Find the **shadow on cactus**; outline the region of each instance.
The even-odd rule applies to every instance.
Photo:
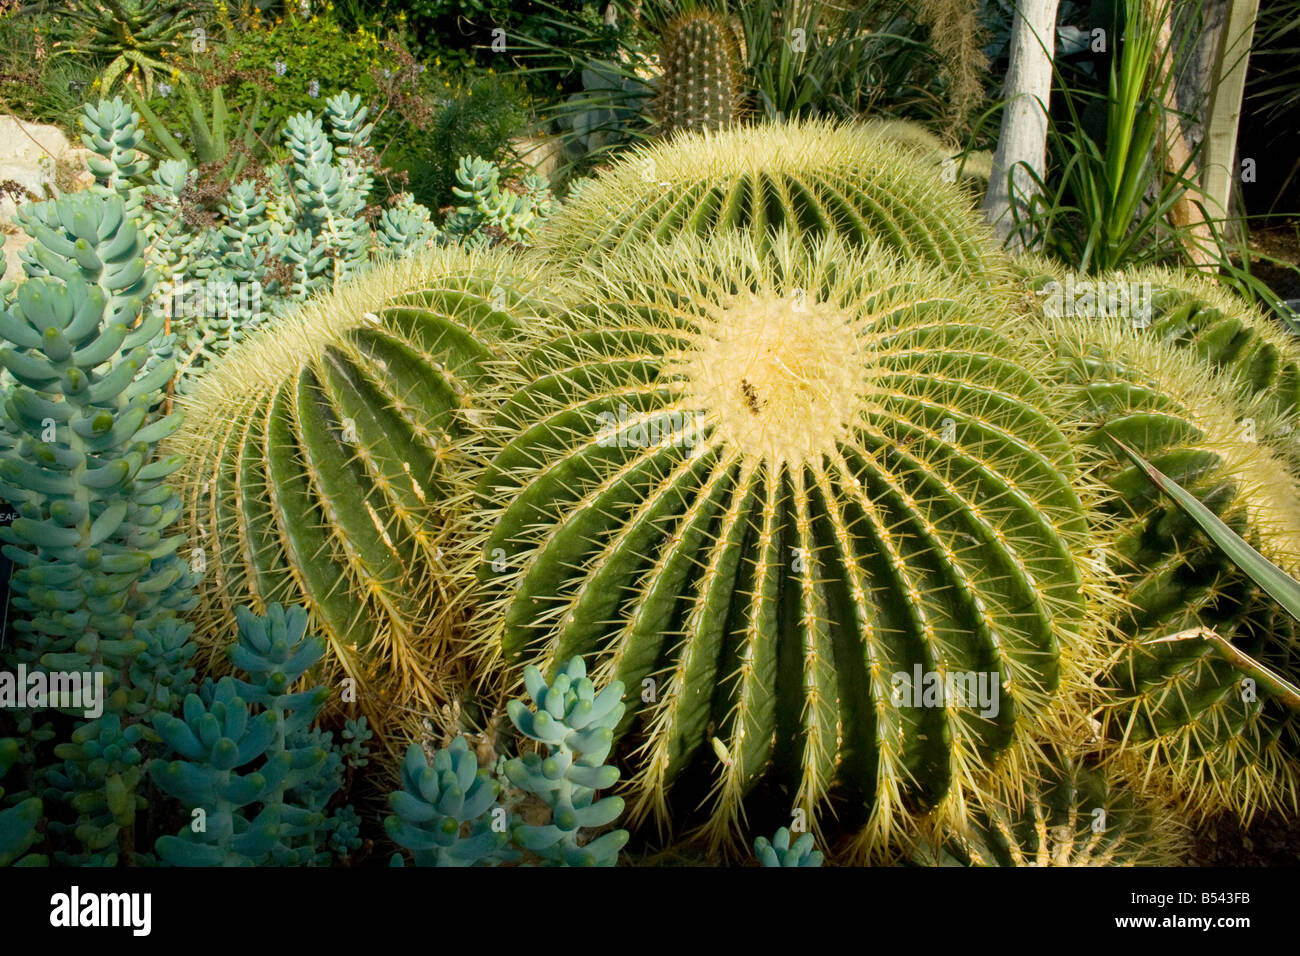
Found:
[[[1090,545],[1073,451],[1049,417],[1051,394],[1037,380],[1039,353],[1022,339],[1007,296],[950,283],[940,274],[896,266],[879,246],[856,251],[835,240],[806,247],[780,234],[766,251],[731,233],[706,241],[693,238],[587,268],[574,279],[572,311],[535,332],[532,349],[502,373],[515,388],[494,424],[497,449],[478,489],[483,597],[475,637],[484,651],[552,673],[575,654],[588,657],[597,676],[638,690],[621,725],[635,818],[669,819],[670,793],[680,784],[682,808],[709,803],[706,831],[719,844],[738,840],[747,795],[760,785],[780,817],[802,807],[815,833],[833,806],[845,826],[863,826],[857,849],[877,851],[925,808],[958,815],[978,772],[1023,741],[1062,680],[1076,682],[1090,585]]]
[[[332,296],[314,301],[243,342],[209,371],[183,403],[187,423],[168,446],[184,457],[184,496],[193,550],[187,557],[202,576],[196,638],[218,664],[239,603],[304,602],[330,653],[311,679],[333,687],[347,678],[346,693],[384,736],[409,709],[422,716],[436,714],[451,697],[453,662],[450,645],[462,575],[473,574],[443,556],[449,518],[465,494],[475,425],[493,411],[479,397],[488,361],[505,355],[507,344],[543,307],[533,293],[537,276],[503,253],[446,249],[419,260],[382,266]]]

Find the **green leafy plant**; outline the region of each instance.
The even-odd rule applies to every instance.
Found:
[[[15,800],[12,795],[9,800],[0,804],[0,867],[15,865],[26,866],[42,866],[49,862],[43,855],[25,853],[40,839],[39,825],[43,817],[42,801],[38,797],[30,796]],[[19,760],[20,748],[19,741],[11,738],[2,738],[0,742],[0,781]],[[0,786],[0,801],[5,798],[5,790]]]
[[[148,95],[154,87],[156,73],[168,74],[172,68],[164,60],[189,43],[193,29],[202,30],[200,18],[212,9],[210,3],[179,0],[71,0],[67,3],[44,1],[31,5],[38,12],[56,13],[77,27],[73,49],[107,63],[99,77],[100,91],[107,94],[120,82],[142,88]]]
[[[180,510],[180,500],[165,482],[180,461],[154,456],[158,443],[179,426],[179,416],[159,416],[156,410],[171,369],[164,362],[144,370],[162,318],[141,314],[155,276],[145,263],[142,233],[121,197],[110,190],[94,190],[23,208],[23,224],[35,241],[25,249],[28,275],[0,315],[0,362],[14,380],[6,392],[6,418],[0,438],[0,493],[20,515],[0,532],[15,568],[10,584],[19,642],[9,657],[26,665],[93,676],[105,684],[102,715],[86,719],[54,753],[62,763],[47,767],[43,795],[47,809],[61,802],[73,810],[73,822],[51,821],[49,831],[82,849],[55,852],[56,862],[113,864],[120,850],[132,857],[135,814],[146,802],[139,790],[142,747],[148,742],[141,717],[167,701],[168,667],[141,669],[143,660],[162,662],[189,631],[175,616],[193,606],[190,573],[177,553],[183,538],[168,533]]]

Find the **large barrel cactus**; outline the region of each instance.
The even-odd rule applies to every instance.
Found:
[[[1092,514],[1099,536],[1112,536],[1112,567],[1126,605],[1115,621],[1120,640],[1111,663],[1080,713],[1095,712],[1104,746],[1114,754],[1140,755],[1144,778],[1157,777],[1195,811],[1232,810],[1248,818],[1257,808],[1295,808],[1300,777],[1300,718],[1264,688],[1243,683],[1243,675],[1200,640],[1150,645],[1149,641],[1198,627],[1212,628],[1242,650],[1285,674],[1300,673],[1300,628],[1117,450],[1112,437],[1128,444],[1194,494],[1271,559],[1293,571],[1300,566],[1300,501],[1289,457],[1255,435],[1276,431],[1279,414],[1265,397],[1242,398],[1240,379],[1217,374],[1196,352],[1115,320],[1077,320],[1059,322],[1049,336],[1058,360],[1056,377],[1073,397],[1074,439],[1083,462],[1109,485],[1113,495]]]
[[[388,727],[393,708],[414,707],[427,714],[448,700],[446,647],[457,588],[441,547],[461,475],[473,453],[464,447],[468,427],[486,410],[476,401],[484,367],[537,308],[522,289],[531,282],[507,256],[445,250],[424,261],[382,268],[250,338],[207,374],[185,404],[186,424],[171,445],[186,458],[184,481],[196,570],[204,572],[197,639],[218,653],[232,631],[236,605],[250,602],[258,611],[276,602],[306,602],[314,629],[327,640],[334,676],[354,679],[357,703],[381,730]]]
[[[854,244],[879,240],[909,259],[929,263],[974,282],[984,282],[1004,264],[967,192],[936,170],[933,153],[897,136],[897,123],[842,124],[821,120],[739,127],[678,137],[631,152],[575,193],[538,238],[537,249],[557,262],[570,264],[684,232],[707,235],[719,229],[736,229],[761,242],[777,227],[809,238],[833,233]]]
[[[1187,828],[1160,799],[1142,798],[1115,776],[1081,759],[1052,752],[1020,800],[984,795],[977,800],[963,833],[926,835],[913,854],[913,862],[924,865],[969,866],[1062,866],[1085,867],[1122,866],[1167,866],[1180,864],[1187,845]]]
[[[1073,452],[1046,413],[1052,402],[1023,349],[1005,297],[949,282],[940,274],[896,267],[879,247],[857,252],[836,239],[805,246],[780,233],[769,249],[727,234],[643,248],[575,278],[574,308],[507,372],[518,385],[495,422],[500,446],[479,485],[484,598],[479,639],[512,661],[532,662],[549,675],[574,655],[588,657],[601,680],[620,679],[633,693],[619,733],[630,734],[636,812],[666,818],[670,784],[711,789],[710,835],[727,841],[739,828],[743,797],[762,780],[776,805],[814,817],[834,790],[859,819],[863,852],[881,847],[913,812],[933,807],[958,816],[977,772],[1025,736],[1063,678],[1073,679],[1092,562]]]

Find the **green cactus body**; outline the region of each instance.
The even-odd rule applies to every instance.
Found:
[[[719,229],[736,229],[762,242],[777,227],[808,238],[833,233],[852,243],[882,242],[907,260],[934,265],[973,282],[983,282],[1000,269],[1004,258],[994,250],[985,226],[962,188],[937,174],[932,162],[891,135],[888,124],[840,124],[823,120],[740,127],[676,138],[629,153],[570,198],[539,235],[535,247],[558,263],[570,265],[653,239],[663,240],[681,232],[707,235]]]
[[[427,714],[448,699],[442,685],[456,569],[445,561],[439,546],[466,461],[465,430],[484,410],[475,403],[485,364],[539,307],[522,289],[533,280],[503,254],[474,255],[448,248],[425,260],[378,267],[365,278],[251,335],[208,372],[185,403],[186,425],[171,444],[185,459],[185,498],[197,570],[203,571],[197,640],[214,652],[223,648],[237,603],[306,602],[316,632],[326,639],[335,675],[356,680],[357,701],[378,732],[390,727],[394,708],[412,706]],[[329,674],[313,674],[319,682],[332,683]]]
[[[698,757],[712,783],[711,833],[724,841],[736,836],[743,796],[770,773],[812,820],[835,782],[868,820],[864,848],[883,845],[915,806],[940,804],[956,813],[974,771],[1017,742],[1063,678],[1075,679],[1069,654],[1084,624],[1086,530],[1072,451],[1043,411],[1051,403],[1017,341],[1004,300],[917,269],[897,270],[879,247],[856,252],[837,240],[807,248],[779,234],[771,251],[726,234],[655,247],[584,272],[572,294],[579,306],[516,365],[516,391],[498,415],[500,447],[480,482],[484,646],[552,674],[575,654],[589,656],[600,679],[618,679],[634,693],[618,734],[634,729],[637,813],[667,814],[666,791]],[[986,676],[1000,704],[983,716],[939,675]],[[903,690],[918,670],[929,676],[924,701]]]
[[[912,860],[920,865],[1076,867],[1155,866],[1178,865],[1187,842],[1187,827],[1163,803],[1142,798],[1120,780],[1084,761],[1053,755],[1021,801],[982,797],[972,808],[968,828],[953,838],[940,837],[921,841]]]
[[[661,132],[666,135],[681,131],[721,130],[731,125],[740,115],[744,87],[741,51],[734,30],[724,17],[708,11],[696,10],[679,16],[664,26],[660,50],[661,90],[655,107]]]
[[[1194,351],[1153,337],[1118,320],[1061,320],[1049,334],[1058,358],[1057,378],[1072,392],[1078,429],[1073,440],[1083,461],[1112,488],[1111,500],[1093,512],[1099,540],[1111,539],[1112,571],[1126,605],[1115,620],[1120,641],[1110,666],[1080,713],[1097,713],[1103,745],[1114,754],[1139,753],[1146,777],[1157,777],[1198,813],[1230,809],[1246,817],[1261,808],[1295,808],[1300,777],[1300,718],[1264,689],[1244,686],[1242,674],[1213,653],[1206,642],[1144,643],[1197,627],[1209,627],[1283,675],[1300,673],[1300,628],[1119,453],[1110,438],[1121,439],[1194,494],[1271,559],[1293,572],[1300,564],[1300,502],[1290,460],[1263,441],[1251,441],[1241,422],[1254,415],[1261,434],[1276,431],[1279,420],[1266,394],[1249,406],[1239,401],[1240,381],[1219,376]]]

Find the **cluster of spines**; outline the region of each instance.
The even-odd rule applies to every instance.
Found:
[[[1074,867],[1135,866],[1167,866],[1179,864],[1185,850],[1186,828],[1165,802],[1135,792],[1125,781],[1078,757],[1068,757],[1049,749],[1034,779],[1013,796],[992,788],[972,805],[969,820],[955,830],[942,829],[921,839],[912,857],[920,865]]]
[[[1243,675],[1202,642],[1147,643],[1197,627],[1209,628],[1282,673],[1295,673],[1300,649],[1296,625],[1119,451],[1112,438],[1125,442],[1192,493],[1273,560],[1293,569],[1300,558],[1300,508],[1296,503],[1296,483],[1288,457],[1258,437],[1278,430],[1278,410],[1243,392],[1231,368],[1216,370],[1183,341],[1158,338],[1126,321],[1073,319],[1055,321],[1048,335],[1058,363],[1053,375],[1076,422],[1072,438],[1084,464],[1111,489],[1091,515],[1099,541],[1106,540],[1109,569],[1124,605],[1114,617],[1110,660],[1085,702],[1064,706],[1061,713],[1097,712],[1103,749],[1116,759],[1143,754],[1142,782],[1157,779],[1197,814],[1227,809],[1249,818],[1258,808],[1295,807],[1299,779],[1300,727],[1294,714],[1263,689],[1243,684]],[[1074,737],[1092,734],[1076,722]]]

